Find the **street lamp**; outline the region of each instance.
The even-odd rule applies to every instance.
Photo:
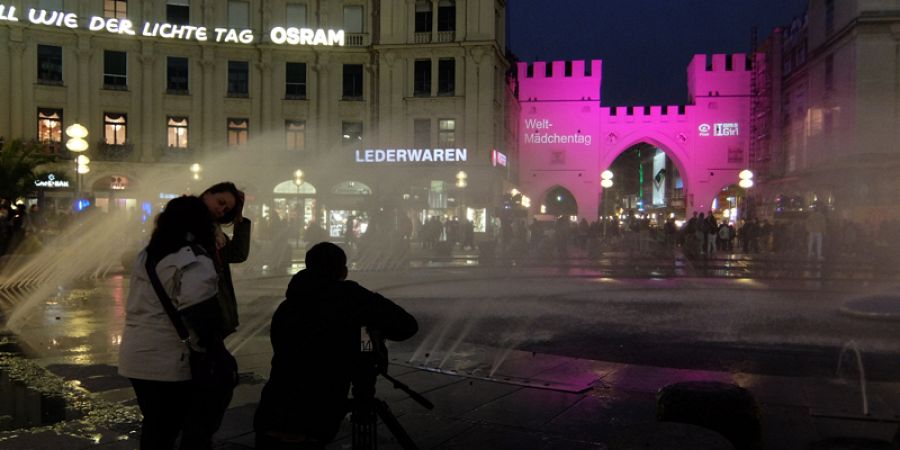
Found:
[[[68,138],[66,144],[66,148],[70,151],[76,153],[85,152],[89,146],[85,138],[88,136],[88,130],[82,125],[75,123],[66,128],[65,132]],[[75,160],[77,183],[77,190],[76,197],[80,197],[82,189],[82,176],[90,171],[88,166],[90,159],[83,155],[79,155]]]
[[[193,163],[189,168],[189,169],[192,174],[193,181],[194,180],[200,180],[201,178],[200,174],[202,171],[202,166],[198,163]]]
[[[741,188],[748,189],[753,187],[754,183],[752,179],[754,175],[752,171],[745,169],[739,173],[739,178],[740,180],[738,184]]]
[[[296,169],[293,174],[294,175],[293,182],[296,188],[296,192],[297,196],[295,200],[295,208],[297,216],[297,222],[301,231],[305,228],[305,212],[301,206],[300,189],[301,186],[304,182],[303,178],[304,174],[301,169]],[[300,243],[299,236],[295,236],[297,239],[297,246],[299,249]],[[289,216],[287,220],[291,220]]]
[[[601,174],[601,186],[604,188],[611,188],[614,184],[612,180],[614,175],[610,170],[604,170]]]

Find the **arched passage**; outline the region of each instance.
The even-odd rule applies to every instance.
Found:
[[[660,224],[670,217],[682,219],[689,213],[686,178],[683,166],[673,152],[652,139],[643,139],[621,147],[600,171],[610,171],[612,185],[603,189],[600,206],[599,215],[608,219],[618,216],[645,218],[656,224]]]
[[[541,212],[547,214],[555,216],[574,216],[578,215],[578,207],[577,202],[573,194],[567,189],[561,186],[555,186],[548,190],[543,200]]]

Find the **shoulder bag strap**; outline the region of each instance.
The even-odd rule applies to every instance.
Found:
[[[163,307],[173,324],[181,340],[186,343],[189,341],[189,332],[181,320],[177,311],[174,306],[172,301],[165,291],[159,278],[156,272],[156,263],[152,260],[148,254],[146,260],[145,266],[147,274],[156,293]]]

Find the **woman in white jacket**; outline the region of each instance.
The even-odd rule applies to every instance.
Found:
[[[192,381],[189,344],[194,350],[210,352],[224,351],[221,333],[221,317],[217,305],[217,274],[208,249],[215,249],[215,228],[213,219],[203,201],[196,197],[184,196],[170,201],[158,218],[149,244],[139,255],[132,272],[123,334],[119,357],[119,373],[131,380],[143,417],[140,449],[172,449],[187,420],[198,420],[187,416],[196,386]],[[190,344],[183,342],[152,285],[146,267],[149,257],[164,290],[190,334]],[[194,448],[190,436],[182,436],[181,448]]]

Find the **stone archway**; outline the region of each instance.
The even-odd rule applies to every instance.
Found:
[[[680,211],[686,216],[690,216],[693,210],[691,199],[690,181],[692,177],[688,166],[685,162],[688,158],[683,144],[656,133],[635,133],[621,140],[617,139],[605,154],[601,157],[599,173],[608,170],[613,172],[613,189],[618,188],[616,182],[622,183],[623,179],[620,173],[617,181],[615,174],[614,164],[624,155],[633,149],[645,146],[658,150],[671,162],[674,170],[670,171],[666,170],[662,175],[666,177],[677,174],[681,182],[681,188],[676,186],[676,179],[672,183],[672,189],[679,189],[682,191],[669,197],[667,207]],[[655,163],[649,168],[652,173],[646,173],[648,179],[656,181],[659,174],[655,173],[659,171]],[[606,199],[603,190],[601,190],[599,211],[604,215]],[[662,169],[667,169],[669,165],[665,164]],[[651,190],[650,200],[655,192]]]
[[[556,185],[546,191],[542,199],[542,212],[554,216],[578,216],[578,203],[575,197],[570,190],[562,186]]]

